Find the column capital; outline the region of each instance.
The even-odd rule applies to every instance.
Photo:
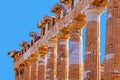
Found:
[[[19,65],[19,69],[23,69],[25,67],[25,63],[23,63]]]
[[[14,68],[14,72],[18,72],[19,70],[19,68]]]
[[[79,15],[75,16],[71,23],[69,24],[70,30],[73,26],[74,27],[81,29],[83,28],[86,22],[86,16],[83,14],[77,14]]]
[[[50,39],[48,42],[48,48],[51,47],[57,47],[57,39]]]
[[[37,54],[32,54],[31,57],[31,59],[38,60],[38,54],[36,53]]]
[[[47,46],[43,46],[39,48],[38,54],[46,54],[48,50]]]
[[[87,11],[86,9],[84,13],[87,15],[91,14],[95,14],[99,15],[103,13],[105,10],[105,8],[103,7],[91,7],[87,9]]]
[[[25,62],[26,66],[32,65],[31,64],[31,60],[26,60]]]
[[[100,15],[105,11],[105,7],[100,7],[93,5],[89,5],[88,8],[83,11],[85,13],[86,17],[86,22],[92,21],[96,21],[99,22],[100,20]]]
[[[107,4],[109,0],[96,0],[91,4],[98,6],[105,7]]]
[[[58,39],[68,39],[70,35],[70,34],[69,30],[71,29],[64,27],[66,28],[61,29],[59,34],[57,36]]]
[[[105,6],[99,6],[92,4],[90,4],[84,8],[81,12],[82,13],[84,13],[86,15],[93,13],[95,13],[99,15],[103,12],[105,11]]]

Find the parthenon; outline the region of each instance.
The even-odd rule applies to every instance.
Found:
[[[14,66],[15,80],[120,80],[120,27],[120,0],[60,0],[60,2],[55,4],[51,9],[51,13],[52,12],[56,14],[56,16],[44,16],[41,21],[37,24],[37,28],[38,28],[42,29],[40,33],[34,32],[30,32],[29,36],[30,35],[33,39],[29,42],[25,41],[22,41],[19,45],[23,47],[21,50],[13,50],[8,53],[10,57],[14,58]],[[100,64],[100,19],[101,15],[103,12],[107,12],[106,27],[106,45],[104,45],[106,48],[104,60],[104,64]],[[86,39],[85,54],[83,52],[83,47],[82,30],[85,26],[86,28]],[[83,61],[83,55],[85,55],[85,58]],[[70,40],[70,43],[68,43],[68,40]]]

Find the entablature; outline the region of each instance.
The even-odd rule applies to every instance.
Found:
[[[35,42],[40,39],[40,33],[34,32],[30,32],[29,34],[33,39],[34,43]]]
[[[91,4],[101,7],[105,7],[107,5],[108,1],[109,0],[96,0]]]
[[[60,0],[61,3],[68,4],[70,0]]]

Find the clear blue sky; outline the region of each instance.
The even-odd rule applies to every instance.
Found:
[[[43,16],[48,15],[54,15],[54,14],[50,12],[51,8],[56,3],[60,1],[58,0],[0,0],[0,80],[14,80],[13,65],[13,59],[8,56],[7,54],[10,50],[17,49],[21,49],[20,45],[19,47],[20,42],[24,40],[29,41],[32,39],[29,36],[29,32],[32,31],[39,32],[39,29],[36,28],[36,26],[39,21]],[[106,27],[105,20],[106,22],[105,17],[106,17],[104,13],[101,18],[102,22],[101,20],[101,53],[102,57],[101,58],[101,62],[103,62],[104,51],[105,39],[105,25]]]

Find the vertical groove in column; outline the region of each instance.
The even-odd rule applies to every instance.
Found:
[[[108,2],[107,17],[107,24],[106,39],[106,49],[105,60],[104,64],[105,62],[105,80],[120,80],[120,45],[119,47],[120,43],[120,1],[116,0],[111,0]]]
[[[57,80],[68,80],[68,40],[66,39],[60,39],[59,37],[58,41],[57,54]]]
[[[38,80],[46,80],[46,55],[44,54],[39,54],[38,61],[38,71],[39,69],[38,74]]]
[[[46,80],[56,80],[56,60],[57,48],[55,47],[48,47],[47,60],[46,73]]]
[[[70,32],[70,53],[69,57],[70,55],[69,60],[69,80],[83,80],[83,70],[84,72],[83,67],[83,65],[82,56],[83,58],[82,53],[82,36],[81,35],[82,31],[81,33],[82,30],[76,27],[73,27]]]
[[[93,9],[87,10],[86,15],[86,22],[87,20],[86,25],[86,50],[85,59],[85,63],[84,70],[85,68],[84,75],[84,80],[99,80],[101,79],[100,74],[100,14],[101,14],[103,10],[102,10],[98,8],[99,9]]]

